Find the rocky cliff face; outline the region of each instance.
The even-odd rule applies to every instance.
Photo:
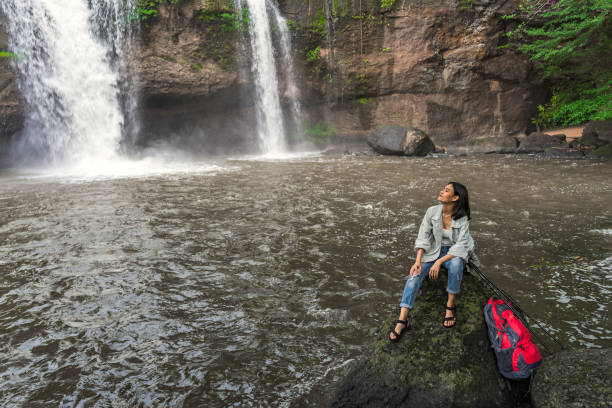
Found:
[[[151,20],[145,20],[135,47],[137,73],[141,91],[142,129],[138,144],[167,143],[197,147],[198,153],[217,153],[238,152],[251,150],[256,142],[253,127],[255,116],[251,98],[252,84],[248,68],[248,40],[245,36],[244,27],[238,28],[233,25],[234,21],[226,22],[220,14],[233,11],[224,5],[208,6],[202,1],[184,1],[177,4],[160,4],[158,16]]]
[[[304,28],[315,21],[320,10],[327,10],[329,36],[323,41],[321,59],[307,66],[312,74],[309,86],[320,91],[331,103],[330,109],[324,112],[327,121],[337,128],[340,134],[365,136],[371,129],[383,124],[412,126],[422,129],[439,145],[453,144],[476,138],[501,138],[508,135],[519,135],[527,130],[530,118],[545,95],[543,88],[535,81],[529,62],[523,57],[499,48],[506,30],[501,16],[510,12],[517,5],[511,1],[474,1],[467,10],[462,10],[459,1],[430,0],[420,2],[396,0],[390,10],[381,9],[380,2],[363,2],[360,13],[359,1],[341,1],[337,9],[330,12],[330,3],[324,0],[301,3],[285,0],[284,7],[288,15],[298,19]],[[312,36],[302,30],[296,38],[303,48],[312,47]]]
[[[515,1],[475,0],[467,10],[462,10],[459,1],[431,0],[424,1],[396,0],[389,9],[383,9],[376,0],[280,0],[279,4],[292,29],[301,100],[306,117],[315,122],[321,120],[335,129],[338,137],[363,140],[370,131],[380,125],[412,126],[424,130],[437,145],[461,144],[469,140],[521,135],[529,126],[529,119],[545,95],[545,89],[535,81],[529,62],[508,50],[500,50],[505,29],[501,15],[510,12]],[[193,141],[206,152],[247,150],[253,146],[255,115],[253,104],[248,41],[240,21],[233,17],[229,1],[198,0],[159,5],[159,16],[145,21],[135,47],[143,124],[139,144],[175,139]],[[15,87],[14,74],[7,61],[0,61],[0,117],[3,135],[14,133],[21,126],[23,103]],[[0,43],[6,42],[6,35],[0,34]]]
[[[17,82],[17,74],[11,63],[10,59],[6,58],[0,58],[0,160],[7,152],[7,144],[1,142],[7,140],[15,133],[22,129],[24,117],[25,102],[18,89]],[[7,45],[8,41],[8,34],[2,28],[2,21],[0,18],[0,51],[8,49]]]

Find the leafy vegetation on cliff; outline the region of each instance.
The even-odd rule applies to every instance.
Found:
[[[142,20],[146,20],[153,17],[157,17],[159,15],[158,8],[159,4],[163,3],[176,4],[181,0],[139,0],[137,4],[136,10],[136,14],[138,18]]]
[[[520,5],[517,13],[507,16],[506,19],[517,19],[521,22],[516,29],[508,33],[513,45],[520,51],[529,55],[541,68],[545,77],[553,83],[551,100],[544,105],[539,106],[539,114],[532,120],[539,126],[573,125],[583,123],[589,120],[612,118],[612,46],[612,2],[608,0],[524,0]]]
[[[0,52],[0,58],[17,58],[17,55],[11,52],[1,51]]]

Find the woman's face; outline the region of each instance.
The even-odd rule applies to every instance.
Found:
[[[447,184],[440,192],[438,198],[437,198],[440,203],[452,203],[457,200],[458,200],[459,196],[454,194],[454,189],[452,184]]]

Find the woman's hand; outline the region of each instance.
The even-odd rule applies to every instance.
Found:
[[[420,274],[421,272],[421,264],[420,260],[417,260],[413,265],[410,270],[410,276],[415,276]]]
[[[439,260],[435,262],[430,269],[429,274],[430,279],[432,279],[434,280],[438,278],[439,270],[441,266],[441,261],[440,263]]]

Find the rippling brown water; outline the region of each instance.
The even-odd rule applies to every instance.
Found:
[[[396,308],[414,252],[412,247],[422,215],[434,202],[440,187],[451,179],[464,182],[470,190],[473,220],[471,226],[485,274],[513,295],[530,314],[547,321],[560,340],[575,347],[612,347],[612,332],[608,315],[612,270],[612,163],[492,156],[469,158],[307,158],[283,161],[221,161],[214,170],[159,174],[125,178],[89,179],[34,177],[12,173],[0,173],[0,406],[190,407],[195,406],[313,406],[328,402],[350,361],[358,357],[383,319]]]

